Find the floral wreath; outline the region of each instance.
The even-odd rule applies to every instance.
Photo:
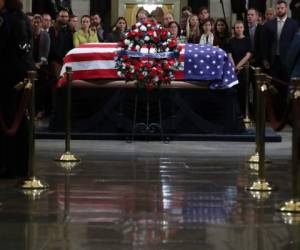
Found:
[[[138,87],[144,87],[148,90],[150,90],[154,87],[158,87],[162,84],[170,84],[174,77],[174,72],[179,66],[178,58],[179,54],[179,50],[177,44],[177,39],[171,35],[171,33],[160,25],[154,22],[147,22],[143,23],[137,23],[131,27],[131,31],[127,32],[124,39],[119,44],[120,48],[116,62],[116,66],[119,76],[124,78],[128,81],[134,81]]]

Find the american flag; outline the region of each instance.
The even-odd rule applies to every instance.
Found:
[[[179,70],[175,72],[175,80],[179,80],[181,81],[188,80],[211,81],[211,88],[229,88],[237,84],[238,82],[233,65],[227,54],[223,50],[209,45],[187,44],[179,44],[180,49],[180,54],[179,59],[181,66]],[[67,67],[72,67],[73,73],[73,80],[106,79],[120,79],[115,68],[115,59],[117,55],[118,47],[118,43],[100,43],[96,44],[84,44],[77,48],[72,49],[64,58],[64,64],[61,72],[62,80]],[[62,84],[63,80],[58,83]]]

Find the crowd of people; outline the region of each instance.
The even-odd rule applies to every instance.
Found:
[[[170,12],[162,15],[156,15],[157,11],[150,13],[141,8],[136,15],[136,22],[154,21],[160,23],[172,33],[178,39],[178,43],[185,43],[208,44],[219,47],[226,51],[234,63],[240,83],[238,88],[241,110],[244,110],[244,83],[246,79],[245,65],[249,62],[254,66],[261,66],[271,75],[281,80],[288,82],[292,73],[292,69],[287,67],[295,64],[287,61],[286,54],[294,37],[298,30],[297,15],[293,14],[299,10],[300,1],[292,1],[288,7],[287,1],[279,0],[274,8],[264,8],[266,13],[261,13],[261,8],[257,9],[251,7],[245,11],[244,16],[239,16],[245,20],[237,20],[231,28],[225,18],[211,19],[208,7],[202,7],[196,11],[187,6],[182,8],[179,23]],[[51,14],[45,13],[34,14],[26,13],[31,22],[33,29],[33,53],[36,66],[40,73],[40,81],[38,85],[43,86],[37,93],[38,112],[37,119],[41,118],[52,110],[49,104],[49,91],[45,91],[45,78],[48,78],[48,87],[52,86],[59,76],[65,54],[71,49],[85,43],[110,42],[117,42],[124,38],[126,32],[129,28],[125,17],[119,17],[110,30],[103,30],[101,15],[97,13],[82,16],[79,23],[78,17],[68,10],[62,7],[58,12],[54,21]],[[290,6],[293,18],[286,17]]]

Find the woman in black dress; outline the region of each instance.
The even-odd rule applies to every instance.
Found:
[[[27,71],[35,69],[32,53],[32,34],[31,25],[28,19],[22,12],[22,3],[18,0],[0,0],[0,61],[1,90],[0,93],[0,111],[4,121],[10,128],[21,98],[22,93],[16,90],[15,86],[26,77]],[[15,135],[10,136],[6,135],[2,126],[0,126],[0,177],[4,178],[11,177],[23,177],[27,176],[28,170],[27,155],[28,157],[28,132],[26,126],[27,121],[24,114],[21,123]]]
[[[249,61],[252,56],[251,43],[250,38],[244,36],[244,23],[241,21],[237,21],[234,26],[234,36],[229,41],[229,46],[228,48],[229,56],[232,60],[235,66],[235,70],[236,70],[239,82],[237,86],[238,96],[239,102],[241,109],[241,113],[245,116],[245,94],[246,88],[245,90],[246,82],[246,71],[244,65]]]

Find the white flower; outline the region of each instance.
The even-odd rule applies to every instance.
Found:
[[[136,50],[139,51],[140,49],[140,45],[136,45]]]
[[[152,79],[156,82],[160,81],[159,80],[158,76],[156,76]]]
[[[118,71],[117,74],[119,77],[122,77],[123,75],[121,71]]]
[[[124,41],[125,45],[129,45],[131,41],[129,39],[125,39]]]
[[[165,46],[167,45],[167,42],[163,42],[162,45]]]
[[[143,31],[147,31],[147,29],[145,25],[141,25],[143,26],[140,26],[140,30]]]
[[[168,46],[165,50],[167,53],[169,50]]]
[[[147,28],[150,28],[151,26],[151,24],[147,24]]]
[[[150,37],[149,36],[145,36],[144,39],[145,41],[149,41],[150,39]]]
[[[142,53],[148,53],[148,48],[141,48],[140,51]]]
[[[155,30],[153,33],[153,37],[157,37],[157,34]]]
[[[157,53],[157,52],[156,48],[150,48],[149,53],[153,53],[151,54],[156,53]]]
[[[136,27],[142,26],[141,25],[141,23],[139,21],[137,24],[136,22]]]
[[[136,32],[140,31],[138,29],[134,29],[135,33]]]
[[[145,77],[146,75],[147,77],[148,73],[147,71],[143,71],[142,73]]]

